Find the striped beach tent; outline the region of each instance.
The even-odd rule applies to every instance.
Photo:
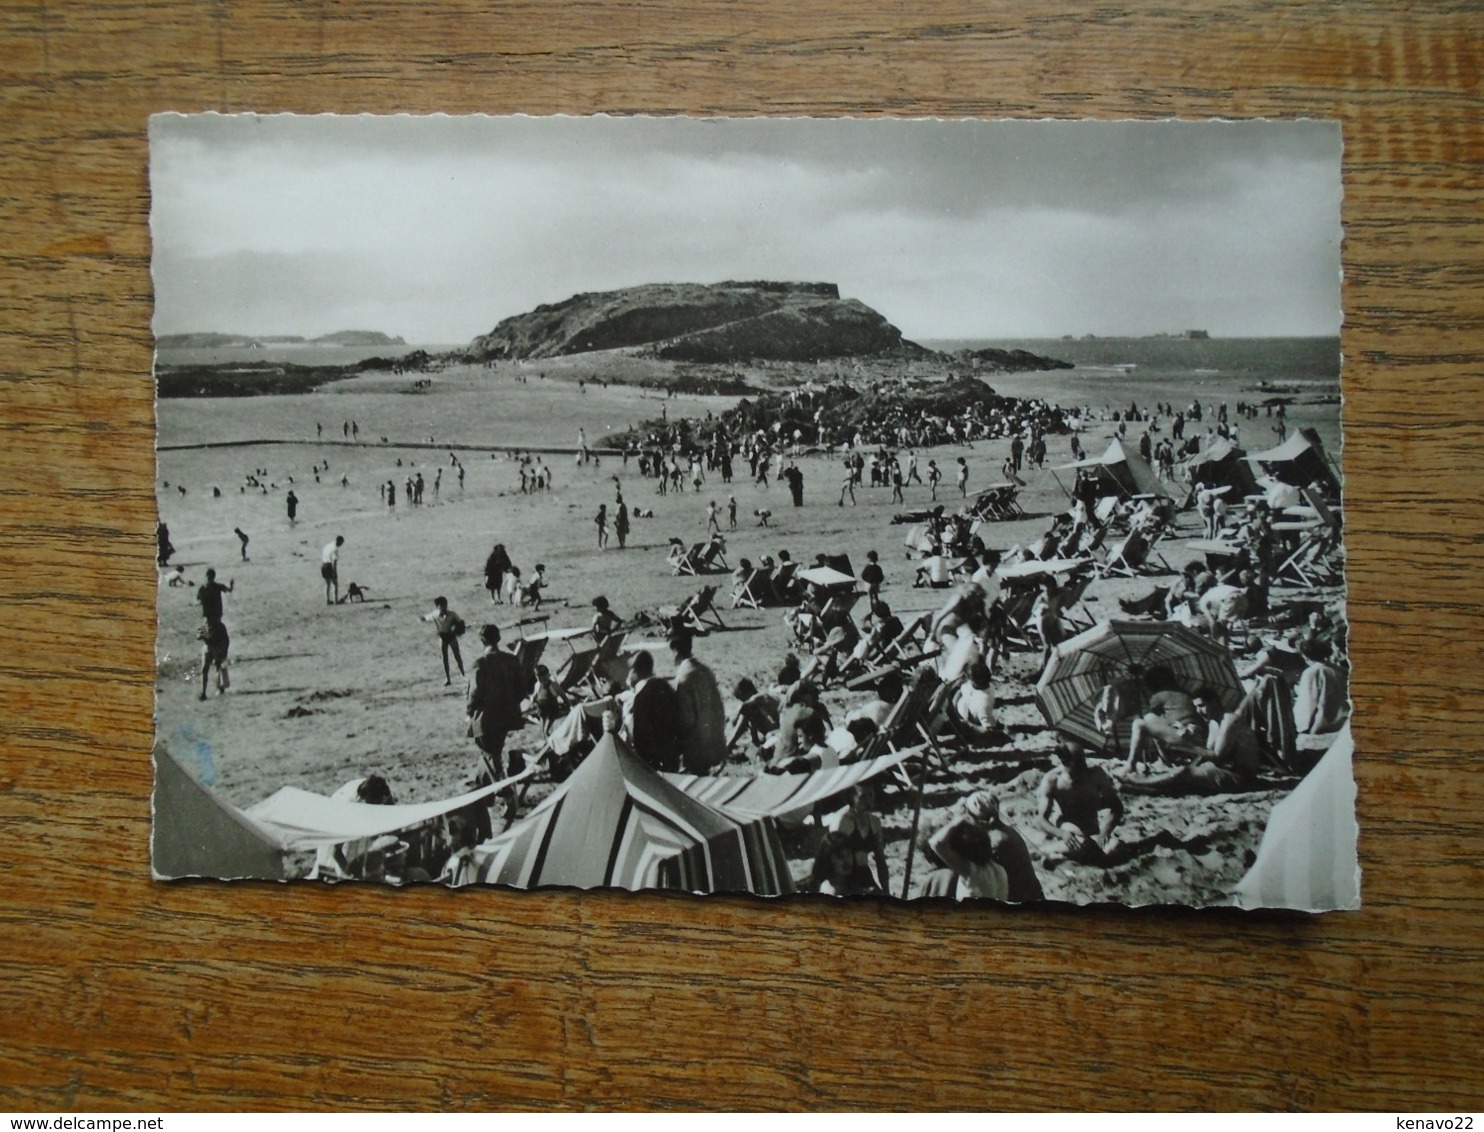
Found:
[[[666,778],[690,796],[740,819],[774,817],[811,807],[816,803],[840,794],[900,764],[912,751],[907,749],[866,761],[823,769],[805,774],[760,774],[749,777],[666,774]]]
[[[525,888],[567,886],[582,888],[667,889],[695,892],[743,892],[779,896],[793,891],[788,864],[772,819],[734,817],[694,798],[637,758],[615,735],[607,734],[573,774],[526,818],[474,850],[478,882]]]
[[[1056,646],[1037,684],[1036,696],[1041,712],[1051,726],[1100,749],[1109,739],[1095,723],[1095,710],[1106,689],[1113,689],[1127,716],[1141,712],[1153,692],[1146,681],[1151,669],[1167,667],[1182,690],[1193,692],[1205,685],[1217,689],[1224,709],[1235,709],[1245,694],[1228,649],[1176,622],[1104,621]],[[1127,750],[1129,718],[1125,718],[1115,740],[1121,749]]]
[[[1289,908],[1312,912],[1360,907],[1360,873],[1357,851],[1358,826],[1355,815],[1356,787],[1353,775],[1353,744],[1348,724],[1318,763],[1291,794],[1273,807],[1254,862],[1233,893],[1236,905],[1246,908]]]

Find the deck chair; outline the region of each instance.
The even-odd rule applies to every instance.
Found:
[[[729,569],[725,556],[725,539],[719,534],[713,534],[704,547],[698,560],[698,573],[724,571]]]
[[[672,576],[695,575],[700,572],[698,565],[701,556],[709,542],[697,542],[688,547],[678,539],[671,539],[670,550],[667,559],[672,571]]]
[[[521,689],[521,697],[529,696],[536,687],[536,670],[548,642],[545,636],[530,638],[522,638],[516,642],[513,653],[520,667],[522,684]]]
[[[772,569],[764,567],[754,567],[748,576],[732,594],[731,608],[759,609],[775,600]]]
[[[609,684],[623,681],[628,671],[628,663],[622,655],[628,633],[624,631],[615,631],[597,645],[587,678],[587,685],[598,695],[607,694]]]
[[[904,623],[902,631],[892,641],[888,642],[883,652],[889,657],[900,658],[916,652],[921,653],[932,645],[929,636],[933,615],[931,611],[923,611]]]
[[[1159,540],[1158,535],[1153,538],[1138,530],[1131,530],[1116,547],[1110,549],[1107,559],[1098,566],[1099,576],[1106,578],[1114,575],[1131,578],[1136,577],[1148,566],[1151,557],[1158,560],[1167,572],[1174,571],[1154,548]]]
[[[718,587],[712,584],[704,587],[680,606],[675,615],[676,622],[693,630],[704,632],[711,628],[727,629],[715,604]]]
[[[855,606],[863,595],[854,589],[843,589],[830,592],[821,614],[822,619],[828,621],[833,617],[841,616],[848,617]]]
[[[1031,640],[1032,629],[1029,624],[1039,591],[1033,588],[1004,591],[1001,601],[1003,616],[1003,628],[1005,645],[1026,648],[1038,647]]]
[[[950,770],[946,755],[932,734],[929,725],[929,710],[942,683],[932,668],[919,669],[876,733],[867,742],[861,756],[863,762],[889,753],[927,749],[934,753],[945,771]],[[897,777],[909,790],[914,788],[910,778],[899,765]]]
[[[596,645],[579,649],[574,646],[570,655],[556,675],[556,682],[562,692],[572,692],[588,686],[592,676],[594,663],[597,658],[600,646]],[[619,634],[613,634],[608,640]]]
[[[788,561],[778,567],[772,581],[772,589],[774,596],[774,602],[788,604],[794,599],[796,586],[795,575],[798,569],[798,563],[794,561]]]

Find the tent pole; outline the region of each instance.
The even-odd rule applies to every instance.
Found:
[[[1058,486],[1063,492],[1069,500],[1072,498],[1070,492],[1062,484],[1059,478],[1055,474],[1055,469],[1049,469],[1052,470],[1053,478],[1057,483]]]
[[[902,899],[909,899],[912,870],[914,860],[916,840],[920,823],[925,782],[928,766],[925,750],[922,756],[922,770],[915,783],[913,816],[910,830],[903,882]]]

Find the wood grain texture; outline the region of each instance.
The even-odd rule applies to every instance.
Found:
[[[408,3],[293,1],[7,3],[0,4],[0,596],[5,612],[0,668],[0,826],[7,834],[0,905],[0,1107],[41,1110],[234,1108],[941,1107],[1480,1108],[1484,994],[1481,534],[1484,373],[1484,20],[1479,3],[1245,0],[1164,5],[934,0],[873,5],[767,0]],[[1365,910],[1331,917],[1054,909],[979,914],[938,907],[589,895],[151,883],[147,878],[154,609],[147,116],[162,110],[563,112],[1082,117],[1323,117],[1344,123],[1346,479]]]

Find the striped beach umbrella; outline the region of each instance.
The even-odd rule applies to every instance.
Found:
[[[1095,723],[1095,711],[1107,688],[1114,688],[1116,701],[1124,706],[1122,727],[1116,739],[1121,750],[1127,746],[1129,720],[1141,712],[1155,689],[1148,686],[1148,674],[1161,666],[1169,671],[1180,688],[1191,693],[1207,685],[1217,690],[1224,708],[1230,710],[1240,704],[1244,691],[1228,649],[1176,622],[1104,621],[1056,646],[1036,686],[1038,707],[1050,725],[1099,749],[1110,739]]]
[[[733,891],[776,896],[794,891],[787,862],[772,818],[742,818],[724,813],[689,795],[637,758],[616,736],[608,733],[571,776],[527,817],[474,851],[479,882],[524,888],[567,886],[582,888],[669,889],[700,893]]]

